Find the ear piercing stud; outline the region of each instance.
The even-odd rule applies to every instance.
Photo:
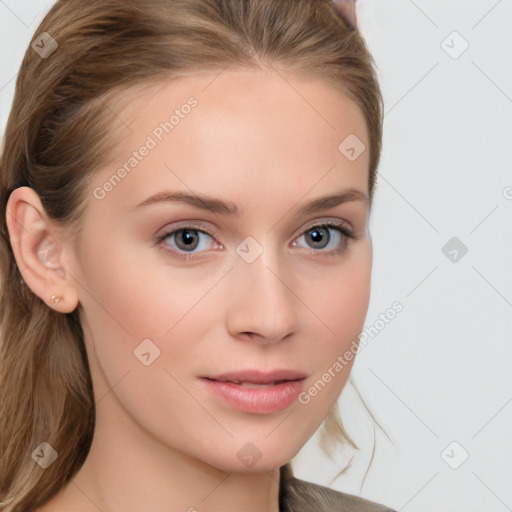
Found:
[[[58,304],[62,299],[62,297],[54,294],[50,296],[50,302],[55,305],[56,304]]]

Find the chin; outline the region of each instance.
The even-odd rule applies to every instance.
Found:
[[[263,451],[258,450],[253,444],[248,443],[241,448],[236,450],[234,457],[226,458],[224,452],[223,457],[210,459],[209,460],[203,459],[207,463],[225,472],[242,473],[259,473],[273,471],[279,468],[290,461],[300,448],[294,451],[290,450],[280,453],[273,452],[266,456]]]

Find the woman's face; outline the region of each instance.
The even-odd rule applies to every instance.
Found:
[[[97,401],[97,429],[116,429],[119,436],[147,436],[160,447],[182,453],[228,471],[269,470],[288,462],[313,434],[336,401],[348,377],[354,359],[343,355],[354,347],[364,322],[369,300],[372,254],[368,222],[369,211],[368,192],[369,142],[364,119],[354,104],[325,83],[282,73],[249,71],[194,75],[138,92],[124,109],[117,110],[116,145],[112,150],[113,162],[96,175],[90,192],[79,245],[67,260],[68,268],[76,281],[80,313]],[[251,387],[213,383],[204,378],[253,369],[265,373],[283,369],[296,371],[305,377],[299,383]],[[343,201],[326,201],[322,207],[311,208],[318,199],[340,194]],[[198,199],[177,200],[177,194]]]

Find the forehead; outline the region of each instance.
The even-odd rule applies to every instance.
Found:
[[[367,191],[369,156],[368,130],[358,106],[330,84],[319,79],[310,79],[295,74],[267,69],[193,74],[151,84],[128,91],[111,106],[116,114],[113,131],[116,140],[111,153],[111,160],[95,181],[101,184],[145,145],[152,147],[142,159],[132,163],[137,172],[131,172],[110,195],[117,195],[122,188],[126,203],[164,187],[192,188],[197,192],[232,191],[234,200],[243,192],[256,192],[262,181],[271,187],[305,193],[321,180],[323,188],[345,186]],[[354,136],[367,148],[355,161],[350,161],[339,149],[343,141]]]

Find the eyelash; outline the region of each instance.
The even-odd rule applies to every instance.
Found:
[[[334,250],[327,251],[320,249],[310,249],[315,253],[325,253],[321,256],[332,257],[341,255],[353,241],[359,239],[359,236],[343,224],[329,221],[327,222],[313,225],[309,227],[298,236],[301,237],[308,232],[316,228],[328,228],[337,230],[344,238],[341,243],[342,247]],[[200,256],[194,256],[194,253],[180,253],[175,250],[164,246],[166,239],[183,230],[190,230],[206,234],[212,237],[216,236],[210,230],[203,226],[184,225],[166,232],[156,237],[156,245],[164,251],[173,253],[173,256],[187,261]]]

